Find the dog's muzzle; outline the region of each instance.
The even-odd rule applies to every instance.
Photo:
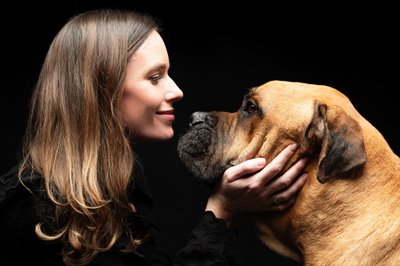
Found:
[[[210,162],[215,154],[214,151],[215,149],[214,142],[218,120],[217,116],[213,115],[213,112],[195,112],[190,116],[189,127],[186,133],[181,136],[178,142],[178,155],[188,169],[196,176],[207,182],[211,182],[217,176],[225,169],[219,169],[220,167]]]
[[[212,134],[212,129],[216,124],[216,118],[211,116],[206,112],[196,112],[191,115],[189,123],[189,128],[185,134],[179,139],[178,146],[178,150],[180,158],[184,161],[186,161],[188,156],[194,158],[205,156],[211,144],[212,140],[211,136]]]

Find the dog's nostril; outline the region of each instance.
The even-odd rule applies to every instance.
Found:
[[[206,120],[207,113],[205,112],[195,112],[191,115],[190,119],[189,126],[192,126],[191,127],[195,125],[204,123]]]
[[[189,126],[192,127],[198,124],[202,124],[204,122],[200,121],[195,121],[197,122],[191,122],[190,121]]]

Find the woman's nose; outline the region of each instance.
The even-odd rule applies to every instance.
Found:
[[[184,96],[182,91],[170,77],[170,83],[167,90],[166,95],[166,100],[168,101],[172,101],[174,102],[179,100],[183,98],[183,96]]]

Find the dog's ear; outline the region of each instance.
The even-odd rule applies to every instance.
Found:
[[[314,105],[314,113],[313,118],[305,133],[305,137],[308,143],[309,147],[313,147],[320,150],[317,174],[318,181],[323,183],[333,178],[340,177],[349,176],[355,171],[365,164],[367,159],[362,134],[362,130],[358,123],[341,108],[338,106],[330,106],[329,109],[326,105],[316,101]]]

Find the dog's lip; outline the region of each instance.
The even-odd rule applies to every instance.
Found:
[[[210,131],[214,131],[214,128],[211,127],[205,123],[189,123],[188,127],[187,128],[188,131],[193,130],[206,129]]]

